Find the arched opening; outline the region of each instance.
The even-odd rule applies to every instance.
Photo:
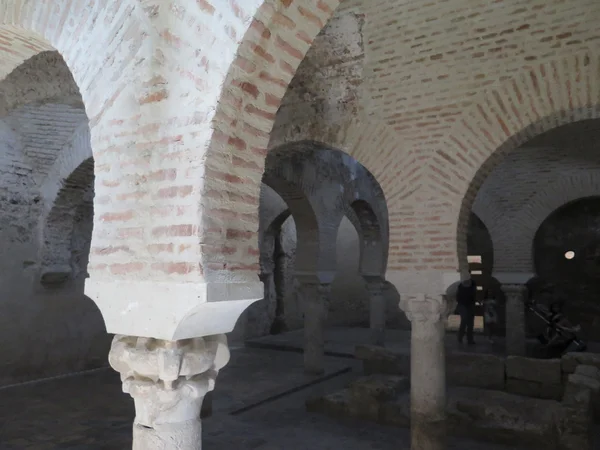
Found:
[[[539,279],[537,289],[545,302],[565,301],[565,312],[573,323],[581,325],[588,338],[600,341],[600,257],[600,196],[579,199],[562,206],[547,217],[538,229],[533,242],[533,251],[536,273]]]
[[[369,298],[362,275],[361,267],[363,263],[363,259],[365,240],[362,227],[357,228],[356,224],[345,215],[340,222],[337,232],[336,251],[336,274],[331,287],[331,294],[328,321],[328,326],[359,327],[369,327]]]
[[[110,339],[106,332],[102,316],[93,301],[84,295],[84,281],[86,277],[93,225],[93,191],[94,173],[88,121],[77,86],[64,60],[56,51],[45,51],[23,62],[0,83],[0,214],[1,266],[0,336],[4,342],[0,354],[5,363],[0,371],[0,386],[106,366]]]
[[[387,208],[381,189],[375,179],[363,166],[343,152],[317,142],[303,141],[280,146],[269,153],[261,192],[259,238],[261,277],[265,287],[265,299],[249,309],[247,335],[251,337],[284,331],[298,330],[304,327],[303,277],[312,273],[325,285],[329,286],[329,306],[326,323],[330,327],[368,327],[370,300],[364,276],[378,277],[383,285],[387,260],[388,236]],[[396,293],[385,284],[384,289],[389,300],[392,320],[406,324],[401,320],[394,320],[400,315]],[[306,246],[311,249],[312,264],[306,264]]]

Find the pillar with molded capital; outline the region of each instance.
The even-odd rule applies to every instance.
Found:
[[[226,336],[220,335],[174,341],[116,335],[113,341],[109,356],[110,365],[121,374],[124,392],[130,394],[134,400],[136,412],[133,428],[133,450],[201,450],[202,442],[200,411],[205,395],[214,389],[215,380],[220,369],[226,365],[230,357]]]
[[[522,284],[502,284],[501,288],[505,295],[506,301],[506,351],[508,355],[519,356],[526,356],[526,323],[525,302],[527,298],[528,290],[526,286]]]
[[[384,280],[381,276],[362,275],[366,283],[366,287],[369,297],[370,327],[371,343],[375,345],[383,346],[385,342],[386,312],[386,302],[383,294]]]
[[[445,335],[446,321],[451,308],[444,295],[432,295],[418,294],[401,298],[400,306],[411,323],[411,450],[444,450],[446,446],[446,382],[445,359]]]

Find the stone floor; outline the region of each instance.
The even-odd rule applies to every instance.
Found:
[[[213,402],[213,416],[203,421],[204,429],[204,450],[236,449],[283,450],[325,450],[342,448],[346,450],[388,450],[409,449],[409,431],[359,422],[342,422],[306,412],[305,401],[308,397],[338,390],[360,371],[359,363],[348,358],[328,357],[325,379],[305,376],[302,372],[302,357],[299,353],[253,348],[232,350],[232,361],[219,376]],[[110,369],[102,369],[90,373],[27,384],[0,390],[0,450],[62,450],[128,449],[131,444],[131,425],[134,413],[132,399],[122,392],[118,375]],[[451,439],[448,450],[509,450],[515,447],[484,445],[479,442]],[[356,331],[354,341],[362,331]]]

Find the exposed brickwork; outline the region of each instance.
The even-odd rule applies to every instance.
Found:
[[[262,3],[245,35],[225,81],[225,86],[213,122],[214,131],[208,151],[202,190],[202,228],[199,233],[201,242],[211,244],[202,255],[205,278],[231,280],[232,272],[236,280],[255,280],[259,269],[257,256],[249,255],[242,250],[257,243],[259,189],[269,137],[278,107],[294,74],[315,37],[321,30],[340,2],[336,0],[291,0],[284,2],[269,1]],[[248,232],[247,240],[229,243],[227,236],[228,228]],[[222,251],[232,245],[240,251],[228,256],[226,265],[222,261]],[[212,193],[227,193],[229,200],[225,209],[220,196]]]
[[[226,4],[208,0],[204,2],[119,2],[103,8],[68,2],[50,6],[8,1],[0,6],[1,37],[5,51],[0,77],[34,54],[56,48],[62,53],[82,96],[90,122],[92,146],[96,163],[96,213],[102,219],[94,229],[93,275],[162,280],[256,280],[259,259],[243,249],[256,244],[259,187],[271,130],[288,86],[309,48],[339,4],[336,0],[251,1]],[[390,271],[453,271],[464,257],[466,220],[479,186],[501,156],[534,135],[562,123],[596,115],[598,59],[593,50],[600,5],[590,1],[535,1],[519,7],[508,2],[471,4],[454,0],[439,4],[408,5],[390,0],[379,2],[346,0],[314,48],[302,76],[313,67],[319,81],[304,87],[310,103],[321,103],[321,120],[336,116],[332,126],[306,127],[296,134],[281,129],[272,145],[299,138],[321,140],[352,155],[375,175],[386,195],[390,214]],[[331,73],[343,74],[347,84],[324,82]],[[129,238],[129,254],[119,249],[118,240]],[[339,52],[348,37],[347,52]]]
[[[477,195],[473,210],[485,222],[494,242],[496,252],[495,267],[497,271],[514,271],[533,272],[533,237],[544,220],[556,209],[564,204],[581,197],[597,195],[600,184],[600,159],[594,144],[599,137],[598,122],[593,121],[583,121],[557,128],[534,139],[509,155],[499,164],[485,181]]]
[[[322,123],[318,135],[311,131],[295,134],[289,130],[310,123],[310,119],[299,120],[300,111],[289,124],[283,140],[302,138],[319,139],[347,151],[375,174],[385,192],[390,212],[390,250],[389,271],[455,271],[458,266],[458,257],[466,263],[466,224],[475,196],[485,177],[504,156],[530,138],[557,125],[596,116],[599,62],[590,46],[598,36],[593,23],[600,14],[600,6],[591,2],[533,2],[522,8],[509,4],[468,4],[456,1],[410,6],[391,1],[383,2],[347,1],[339,8],[333,21],[343,14],[363,17],[364,65],[357,95],[359,102],[357,116],[346,122],[355,125],[350,140],[334,119],[322,114],[318,120],[334,122],[330,127]],[[356,137],[365,137],[364,126],[390,137],[388,145],[380,145],[377,140],[356,145]],[[333,87],[325,82],[313,88],[313,111],[331,94]],[[311,67],[335,74],[327,59]],[[352,64],[355,53],[337,65]],[[366,149],[362,155],[358,150],[364,145]]]

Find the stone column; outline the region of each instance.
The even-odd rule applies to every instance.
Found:
[[[445,359],[445,336],[446,320],[451,308],[443,295],[436,296],[421,294],[417,294],[401,300],[400,306],[411,323],[411,439],[411,450],[446,450],[446,382]]]
[[[110,365],[121,374],[124,392],[130,394],[134,398],[136,413],[133,428],[133,450],[201,450],[201,425],[200,416],[201,406],[207,393],[213,390],[216,377],[220,369],[226,365],[230,358],[226,335],[219,335],[175,341],[116,335],[113,341],[109,356]]]
[[[527,294],[527,287],[522,284],[503,284],[501,288],[505,295],[506,299],[506,351],[508,355],[519,356],[526,356],[526,328],[525,301]]]
[[[370,325],[371,337],[371,343],[375,345],[383,346],[385,342],[386,312],[386,302],[383,293],[384,279],[378,276],[371,276],[365,275],[366,286],[369,296]]]
[[[324,348],[325,340],[325,324],[329,307],[330,284],[321,282],[314,280],[305,280],[299,279],[303,293],[302,298],[304,314],[304,368],[306,373],[316,375],[324,373],[325,357],[325,352]]]

